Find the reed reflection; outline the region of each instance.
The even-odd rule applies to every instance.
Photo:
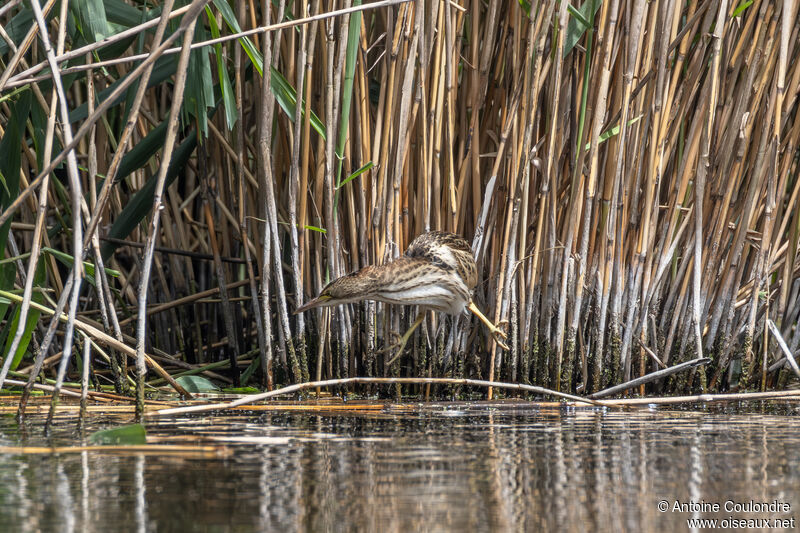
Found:
[[[196,443],[228,443],[234,452],[220,459],[88,452],[52,455],[0,455],[0,522],[20,531],[51,530],[105,531],[111,523],[119,531],[184,530],[234,531],[361,530],[585,530],[646,531],[684,528],[691,513],[659,512],[658,501],[785,501],[800,509],[800,459],[792,452],[800,443],[800,430],[792,416],[720,415],[697,412],[607,412],[599,410],[533,409],[441,406],[420,411],[392,411],[355,414],[279,414],[157,422],[148,428],[149,434],[163,440],[191,438]],[[9,442],[0,424],[0,441]],[[250,437],[263,444],[241,443]]]

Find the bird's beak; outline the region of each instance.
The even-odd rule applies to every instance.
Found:
[[[302,306],[296,309],[294,313],[296,315],[310,309],[325,305],[327,301],[331,300],[331,296],[327,295],[322,295],[318,297],[311,300]]]

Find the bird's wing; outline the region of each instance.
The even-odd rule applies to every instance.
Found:
[[[420,235],[412,241],[405,253],[405,257],[420,259],[425,261],[444,270],[457,272],[470,291],[477,285],[477,270],[470,246],[463,238],[455,234],[441,231],[434,231]]]

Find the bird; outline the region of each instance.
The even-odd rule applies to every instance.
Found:
[[[397,352],[387,364],[391,365],[401,354],[412,333],[422,323],[427,310],[438,311],[455,316],[469,311],[476,315],[488,328],[497,344],[504,349],[509,349],[500,339],[506,339],[506,334],[486,317],[473,302],[472,295],[478,281],[477,266],[469,244],[460,236],[446,231],[431,231],[418,236],[411,242],[403,255],[390,262],[380,265],[370,265],[331,281],[320,292],[318,296],[295,310],[295,315],[314,308],[370,300],[393,304],[419,306],[419,312],[409,328],[390,349],[397,347]]]

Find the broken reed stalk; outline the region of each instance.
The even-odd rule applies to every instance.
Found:
[[[131,397],[104,392],[100,392],[91,390],[86,390],[87,397],[95,401],[105,402],[120,401],[130,402],[134,400]],[[80,390],[75,390],[71,388],[62,386],[58,393],[61,395],[78,399],[82,398],[83,392]],[[40,383],[33,383],[33,389],[54,393],[55,387],[51,385]],[[8,385],[25,386],[27,382],[10,378],[5,381]],[[163,405],[163,402],[152,402],[147,399],[146,403]]]
[[[659,380],[681,371],[709,364],[712,360],[708,358],[699,358],[656,371],[646,375],[612,387],[602,390],[590,395],[589,398],[593,399],[597,399],[612,395],[641,385]]]
[[[278,396],[305,390],[334,386],[343,386],[353,384],[415,384],[476,386],[486,388],[490,387],[529,392],[551,396],[595,406],[605,406],[604,402],[585,398],[530,385],[511,383],[494,382],[482,380],[449,378],[388,378],[353,377],[302,383],[285,387],[264,393],[249,395],[227,403],[220,403],[163,409],[147,413],[147,415],[171,415],[210,411],[233,408]]]
[[[597,400],[573,396],[542,388],[520,384],[483,381],[479,380],[444,378],[370,378],[359,377],[309,382],[289,386],[265,393],[246,396],[232,402],[205,404],[146,411],[144,416],[164,416],[216,411],[249,405],[262,400],[296,392],[330,386],[342,386],[352,384],[421,384],[466,385],[484,387],[504,388],[554,396],[597,407],[611,407],[689,404],[729,401],[786,400],[800,399],[800,391],[794,390],[749,393],[707,394],[684,396],[637,398]],[[130,397],[92,391],[88,391],[88,396],[98,401],[131,401]],[[77,398],[81,398],[81,392],[62,387],[58,394]],[[36,383],[35,388],[52,393],[54,386]],[[6,383],[23,386],[26,382],[10,379]],[[163,402],[153,402],[153,405],[163,405]]]
[[[47,286],[56,290],[55,317],[40,341],[32,381],[49,352],[68,299],[80,290],[82,310],[104,314],[98,341],[122,351],[136,317],[123,315],[142,303],[143,290],[161,304],[148,309],[144,334],[157,340],[152,349],[175,353],[183,364],[204,365],[219,359],[217,343],[242,325],[241,352],[259,345],[264,385],[305,381],[310,372],[322,378],[382,375],[386,360],[375,356],[408,311],[380,304],[346,306],[297,319],[290,312],[331,278],[399,255],[416,235],[433,228],[452,231],[472,240],[482,279],[474,297],[489,316],[508,323],[513,353],[493,351],[483,330],[470,324],[451,331],[449,319],[428,318],[398,372],[521,381],[567,391],[596,391],[652,374],[661,364],[676,366],[700,353],[712,359],[703,371],[678,375],[650,386],[655,393],[782,386],[800,347],[800,215],[798,67],[797,2],[671,4],[586,2],[576,11],[550,0],[527,7],[498,0],[462,2],[388,0],[347,7],[347,3],[235,3],[235,27],[217,5],[208,5],[221,37],[196,39],[185,116],[208,115],[208,131],[179,129],[169,156],[144,151],[179,100],[172,83],[149,85],[155,60],[175,52],[177,33],[162,37],[168,19],[181,15],[180,30],[187,30],[208,3],[200,0],[74,50],[57,50],[45,59],[31,52],[38,24],[8,36],[0,79],[0,135],[6,136],[25,82],[36,93],[20,139],[19,193],[3,201],[0,222],[36,230],[16,239],[29,261],[16,283],[23,295],[11,305],[23,317],[10,340],[18,346],[38,261],[47,256]],[[43,244],[78,257],[91,252],[120,273],[117,280],[94,275],[98,290],[82,284],[40,249]],[[125,241],[189,252],[184,256],[152,256],[143,268],[125,248],[101,259],[96,239],[109,232],[104,254]],[[141,223],[154,205],[148,195],[172,156],[182,165],[164,186],[160,229],[148,234]],[[138,60],[129,49],[108,68],[76,62],[141,33],[145,52]],[[82,71],[56,98],[41,69],[55,60],[65,75],[67,60]],[[79,195],[71,169],[67,190],[48,176],[74,152],[92,171],[79,170]],[[36,117],[53,117],[50,101],[69,106],[75,136]],[[92,199],[81,247],[74,237],[81,224],[78,196]],[[204,107],[199,82],[232,106]],[[228,286],[229,304],[199,301],[220,285]],[[31,129],[62,152],[35,154]],[[179,157],[187,135],[199,135],[203,148]],[[208,215],[202,206],[202,183],[216,184]],[[21,4],[0,14],[4,24],[29,6]],[[221,82],[233,56],[233,88]],[[48,31],[64,27],[64,16],[56,14]],[[133,82],[139,85],[131,102],[123,98]],[[97,193],[95,174],[106,177]],[[80,108],[93,93],[96,105]],[[302,31],[274,32],[302,24]]]
[[[783,400],[800,400],[800,391],[794,390],[784,390],[782,391],[744,393],[710,394],[704,394],[684,396],[656,397],[617,399],[608,399],[604,401],[607,406],[614,406],[665,405],[686,404],[716,402],[734,401]]]
[[[251,405],[263,400],[306,390],[359,384],[391,384],[400,385],[405,384],[452,385],[471,386],[522,391],[556,397],[577,403],[600,407],[614,407],[648,405],[665,405],[685,403],[703,403],[721,401],[739,401],[773,399],[800,399],[800,391],[775,391],[762,393],[710,394],[686,396],[598,400],[575,396],[540,387],[514,383],[493,382],[482,380],[447,378],[379,378],[353,377],[347,378],[309,382],[289,386],[263,393],[244,396],[231,402],[194,405],[155,410],[146,412],[145,416],[173,416],[224,410]],[[693,366],[704,363],[700,358]]]

